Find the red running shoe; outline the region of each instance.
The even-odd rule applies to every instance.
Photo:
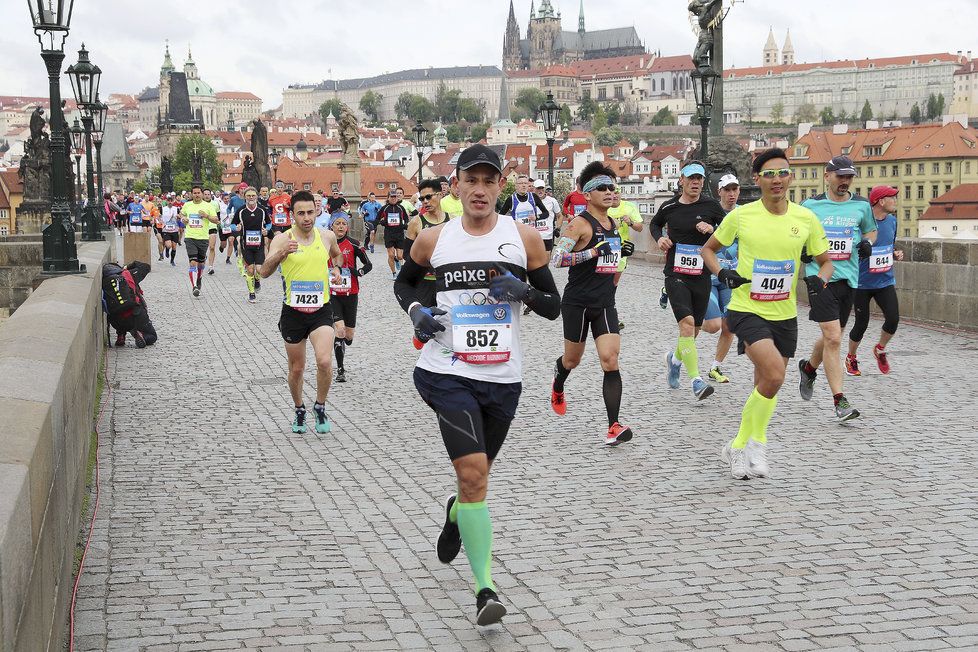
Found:
[[[555,413],[562,416],[566,414],[566,406],[564,392],[557,392],[553,390],[553,386],[552,384],[551,401],[551,407]]]
[[[873,354],[876,359],[879,369],[882,374],[890,374],[890,366],[888,362],[887,355],[884,349],[876,345],[873,350]]]
[[[861,376],[861,373],[858,367],[858,362],[856,356],[851,354],[847,354],[845,361],[845,371],[847,375],[852,376]]]
[[[614,446],[618,444],[630,441],[633,436],[631,429],[616,422],[609,427],[605,440],[605,444],[609,446]]]

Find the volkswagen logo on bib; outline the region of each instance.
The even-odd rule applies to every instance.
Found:
[[[499,307],[494,310],[493,314],[494,318],[498,321],[504,320],[506,317],[506,311],[503,307]]]
[[[793,261],[786,261],[784,265],[784,267],[785,271],[789,272],[793,271]]]

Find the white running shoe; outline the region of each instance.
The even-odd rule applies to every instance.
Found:
[[[732,447],[732,440],[724,445],[721,450],[721,459],[725,464],[729,464],[730,468],[731,477],[740,480],[746,480],[750,478],[748,470],[746,454],[746,448],[736,449]]]
[[[763,478],[768,477],[769,471],[766,456],[766,444],[760,442],[752,439],[748,443],[746,448],[747,456],[748,469],[751,476],[757,478]]]

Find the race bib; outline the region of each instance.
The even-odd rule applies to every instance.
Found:
[[[869,271],[876,274],[889,272],[892,268],[893,262],[893,245],[885,246],[873,247],[871,255],[869,259]]]
[[[842,226],[826,226],[825,231],[828,241],[828,252],[830,260],[847,260],[851,258],[853,247],[853,228]]]
[[[499,304],[454,306],[451,313],[452,323],[453,351],[456,357],[470,364],[497,364],[509,361],[511,355],[512,337],[512,316],[510,303]]]
[[[574,215],[577,216],[584,212],[586,205],[573,205]]]
[[[175,233],[178,231],[178,227],[175,224],[167,223],[163,226],[162,231],[165,233]]]
[[[294,281],[290,282],[290,298],[289,305],[295,309],[304,312],[314,312],[320,309],[324,304],[324,284],[320,281]]]
[[[543,233],[547,233],[551,230],[549,226],[550,222],[549,219],[542,218],[535,221],[535,227],[537,231]]]
[[[674,272],[687,275],[701,275],[704,267],[703,259],[701,253],[702,246],[681,244],[677,244],[674,256]]]
[[[387,218],[386,225],[389,227],[397,227],[401,225],[401,219],[399,213],[388,213]]]
[[[529,225],[533,221],[535,220],[536,212],[532,204],[526,203],[519,203],[516,208],[515,213],[515,218],[517,222]]]
[[[131,224],[138,225],[142,223],[142,219],[140,215],[132,215],[130,220]]]
[[[190,214],[188,220],[188,228],[201,228],[203,225],[203,218],[198,214]]]
[[[260,230],[249,230],[245,232],[245,245],[249,247],[257,247],[261,245],[261,241],[262,239]]]
[[[272,222],[274,226],[288,226],[288,215],[284,212],[278,212],[273,215]]]
[[[619,263],[621,259],[621,250],[622,240],[618,237],[610,237],[605,240],[611,244],[611,251],[607,254],[600,257],[597,264],[596,272],[602,274],[612,274],[617,273]]]
[[[776,261],[760,260],[755,260],[752,275],[750,293],[750,298],[757,301],[781,301],[789,298],[794,276],[795,264],[793,260]]]
[[[231,233],[232,231],[232,226],[229,224],[222,224],[221,229],[221,233],[227,235]]]
[[[351,270],[346,268],[340,268],[340,279],[336,282],[330,275],[329,285],[331,293],[341,295],[348,295],[352,290],[352,277]]]

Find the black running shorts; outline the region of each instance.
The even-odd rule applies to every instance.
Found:
[[[404,250],[404,234],[403,230],[389,230],[385,228],[384,237],[384,242],[385,248],[389,249],[392,248],[400,250]]]
[[[185,244],[188,254],[189,261],[196,261],[200,263],[205,262],[209,244],[208,239],[199,239],[185,238]]]
[[[230,238],[238,236],[236,232],[233,231],[228,233],[219,232],[219,238],[221,242],[224,242]]]
[[[210,227],[208,231],[209,236],[217,235],[219,230],[215,227]]]
[[[794,357],[797,345],[798,333],[797,318],[778,321],[767,320],[752,313],[727,310],[726,317],[729,329],[738,336],[738,354],[743,355],[746,351],[746,345],[752,345],[759,341],[766,339],[771,339],[782,356],[786,358]]]
[[[454,375],[436,373],[416,367],[414,371],[414,382],[421,398],[436,412],[444,443],[450,459],[454,460],[473,453],[485,453],[490,461],[496,458],[514,418],[522,390],[522,383],[495,383],[476,380]]]
[[[677,276],[665,276],[665,286],[677,323],[687,317],[693,317],[695,327],[701,327],[709,304],[711,292],[711,281],[708,273],[700,276],[681,277]]]
[[[355,328],[356,324],[358,304],[358,294],[351,294],[349,295],[331,295],[329,303],[332,307],[334,322],[343,322],[344,327]]]
[[[264,263],[265,259],[265,252],[263,247],[253,248],[240,246],[239,248],[243,261],[245,265],[260,265]]]
[[[550,239],[545,239],[543,240],[545,247],[546,251],[548,252],[552,251],[553,247],[553,240],[552,238]]]
[[[322,327],[333,327],[333,317],[332,308],[328,303],[311,314],[296,310],[290,306],[283,304],[279,323],[279,329],[285,342],[292,344],[299,343],[306,339],[312,331]]]
[[[606,334],[619,334],[619,319],[616,307],[594,308],[564,304],[560,307],[563,324],[564,338],[569,341],[580,343],[586,341],[589,328],[594,339]]]
[[[842,280],[829,283],[817,296],[815,300],[810,303],[809,319],[814,322],[823,323],[838,320],[842,328],[846,327],[853,305],[854,292],[846,280]]]
[[[179,244],[179,232],[161,232],[161,235],[164,242],[170,241]]]

